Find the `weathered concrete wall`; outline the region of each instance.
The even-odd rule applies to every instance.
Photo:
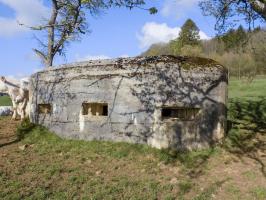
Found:
[[[163,56],[159,57],[133,58],[85,62],[63,66],[59,68],[36,73],[31,78],[30,100],[31,114],[31,121],[46,126],[61,137],[89,140],[102,140],[123,141],[135,143],[145,143],[158,148],[185,148],[189,149],[206,147],[224,136],[226,116],[227,82],[227,72],[225,68],[213,61],[204,59]],[[181,120],[176,118],[162,119],[162,110],[164,106],[189,108],[197,108],[201,109],[194,120]],[[83,102],[99,102],[108,104],[108,116],[88,116],[82,114],[82,106]],[[39,114],[37,108],[39,104],[49,104],[53,107],[51,114]]]

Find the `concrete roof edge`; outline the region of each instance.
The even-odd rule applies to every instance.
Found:
[[[135,64],[145,65],[162,62],[176,63],[181,64],[181,67],[186,68],[209,67],[213,67],[218,68],[224,71],[225,70],[227,71],[226,67],[211,59],[207,58],[200,57],[180,56],[166,55],[162,55],[160,56],[144,56],[146,57],[139,56],[135,57],[119,58],[110,59],[92,60],[85,61],[79,62],[75,62],[67,64],[57,65],[59,66],[50,67],[36,73],[44,73],[48,71],[56,71],[64,69],[68,69],[82,67],[97,67],[111,65]]]

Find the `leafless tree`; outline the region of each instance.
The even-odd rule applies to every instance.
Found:
[[[80,38],[80,35],[89,32],[86,17],[86,12],[94,16],[99,14],[103,10],[108,9],[112,7],[125,7],[131,9],[136,7],[142,9],[149,11],[151,14],[155,14],[158,10],[154,7],[146,9],[141,6],[145,5],[145,0],[51,0],[51,12],[49,20],[45,24],[38,26],[29,27],[30,29],[40,31],[45,31],[46,37],[47,39],[44,40],[36,38],[39,43],[41,48],[33,50],[39,56],[46,67],[52,67],[54,59],[56,55],[64,55],[64,51],[66,47],[69,42],[74,41]],[[19,25],[28,26],[22,22]]]

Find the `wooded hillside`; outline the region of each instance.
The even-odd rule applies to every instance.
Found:
[[[231,76],[235,76],[239,78],[244,77],[252,77],[256,75],[266,74],[266,30],[262,28],[258,28],[251,31],[247,31],[241,25],[236,29],[230,29],[227,33],[215,37],[209,40],[199,40],[199,29],[193,21],[189,19],[183,26],[178,38],[167,43],[163,43],[153,44],[147,51],[142,54],[142,56],[162,55],[172,55],[195,56],[207,57],[215,60],[226,66],[229,70]]]

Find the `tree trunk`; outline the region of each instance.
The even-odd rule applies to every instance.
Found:
[[[55,26],[56,20],[58,13],[58,8],[57,1],[55,0],[53,0],[53,6],[52,13],[51,17],[49,21],[48,36],[48,50],[45,64],[46,66],[44,67],[51,67],[53,64],[54,55],[55,55],[54,49],[54,45],[55,41],[54,42],[55,35],[54,30],[55,32]]]

